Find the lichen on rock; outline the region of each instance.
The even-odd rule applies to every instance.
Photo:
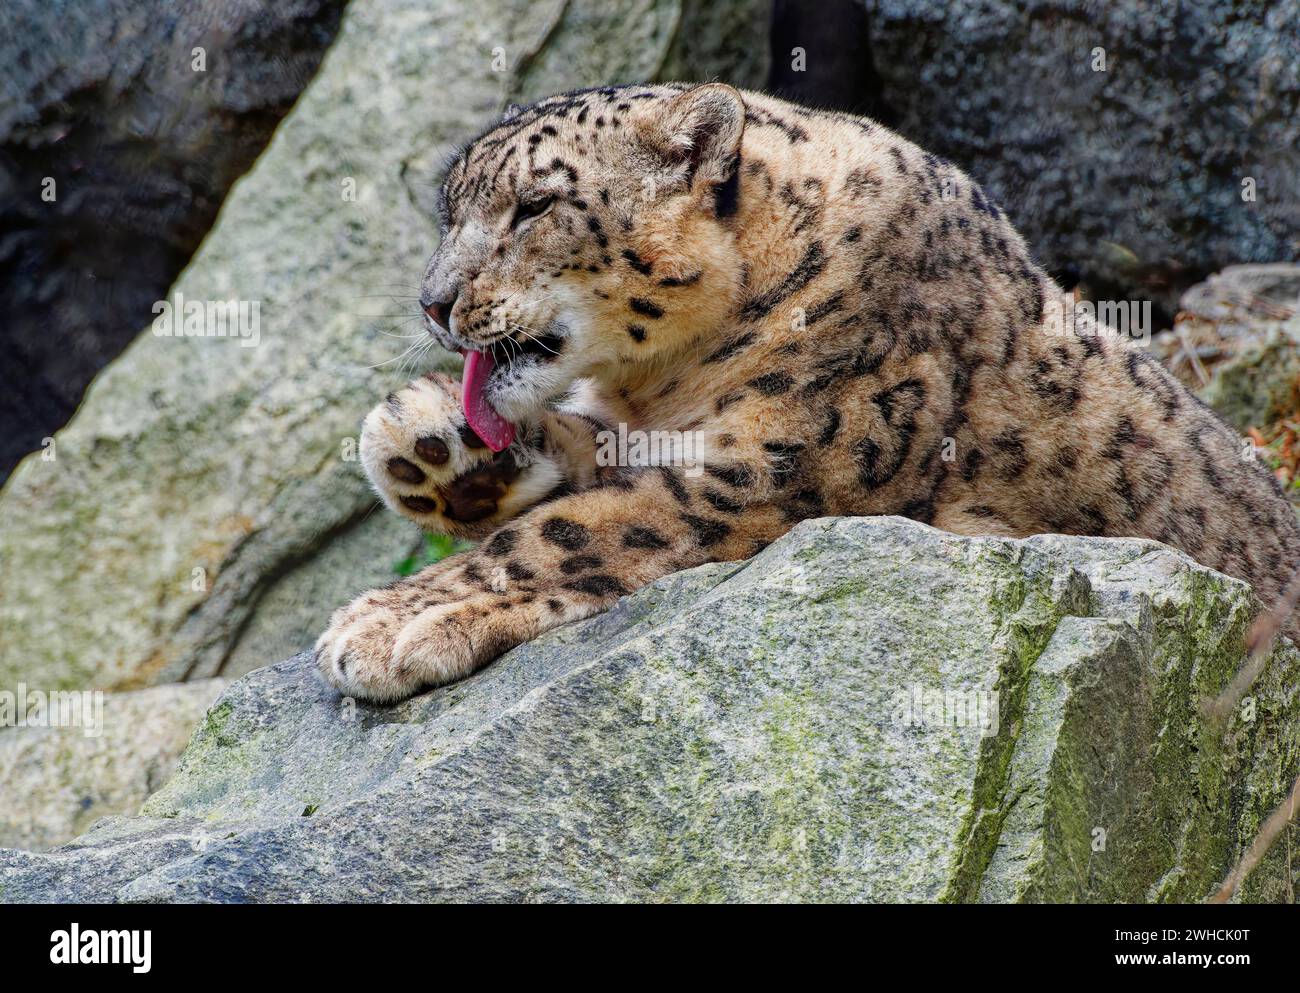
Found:
[[[303,655],[236,681],[197,731],[174,778],[148,801],[140,817],[108,819],[74,844],[47,854],[0,852],[7,900],[251,901],[1197,901],[1213,893],[1300,769],[1300,651],[1282,642],[1234,715],[1220,722],[1203,717],[1202,701],[1221,692],[1242,664],[1244,634],[1259,606],[1246,586],[1153,541],[1044,536],[1021,540],[958,537],[898,517],[808,520],[751,560],[675,573],[623,600],[611,611],[522,645],[469,679],[388,708],[337,698]],[[1241,900],[1289,900],[1296,874],[1279,849],[1248,878]]]

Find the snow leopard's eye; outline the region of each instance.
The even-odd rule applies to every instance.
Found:
[[[517,228],[525,221],[542,216],[549,211],[556,201],[556,197],[552,195],[525,202],[521,202],[517,208],[511,224],[511,228]]]

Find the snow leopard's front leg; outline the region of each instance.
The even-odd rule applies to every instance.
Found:
[[[396,700],[428,687],[462,678],[509,649],[567,621],[590,616],[662,575],[712,560],[731,560],[750,556],[787,530],[792,522],[774,506],[746,504],[742,480],[732,475],[694,477],[678,469],[648,468],[617,476],[612,483],[545,503],[504,526],[474,550],[446,560],[392,586],[366,594],[337,612],[317,645],[317,661],[327,679],[346,695],[385,701]]]
[[[433,532],[480,539],[499,525],[562,488],[580,489],[592,483],[595,473],[595,424],[577,415],[545,412],[536,423],[519,432],[513,444],[494,454],[468,426],[461,408],[460,385],[444,374],[432,373],[417,379],[376,406],[364,421],[360,445],[362,464],[371,482],[390,509]]]

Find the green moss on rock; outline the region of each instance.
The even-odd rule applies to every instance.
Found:
[[[235,682],[197,731],[175,777],[145,805],[144,816],[103,825],[51,863],[0,851],[12,899],[233,900],[821,901],[1156,902],[1202,900],[1216,888],[1300,770],[1300,651],[1282,643],[1250,691],[1250,709],[1218,723],[1203,717],[1202,700],[1223,690],[1242,663],[1242,639],[1256,605],[1247,587],[1156,543],[1045,536],[1020,541],[957,537],[899,518],[809,520],[748,562],[708,566],[664,578],[601,615],[523,645],[466,681],[388,708],[339,700],[302,656]],[[1251,876],[1242,899],[1291,900],[1296,869],[1275,852]],[[975,700],[986,706],[987,725],[962,706]]]

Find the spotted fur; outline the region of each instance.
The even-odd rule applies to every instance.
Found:
[[[424,304],[446,304],[449,327],[428,326],[448,349],[492,350],[498,361],[485,395],[519,429],[514,444],[495,457],[464,424],[457,384],[443,377],[422,378],[373,410],[361,439],[366,470],[389,507],[433,530],[485,540],[479,547],[343,607],[317,645],[326,676],[347,694],[386,700],[464,676],[510,647],[572,619],[590,615],[661,575],[707,561],[748,557],[805,517],[898,513],[957,533],[1020,536],[1041,532],[1150,537],[1174,545],[1212,567],[1247,580],[1271,604],[1294,566],[1300,539],[1293,510],[1232,432],[1149,357],[1111,334],[1064,334],[1047,320],[1062,292],[1035,263],[998,205],[961,171],[867,119],[813,110],[713,84],[609,87],[557,96],[510,114],[458,154],[442,188],[443,240],[423,279]],[[704,471],[677,465],[606,467],[596,465],[598,431],[622,423],[629,429],[699,432]]]

